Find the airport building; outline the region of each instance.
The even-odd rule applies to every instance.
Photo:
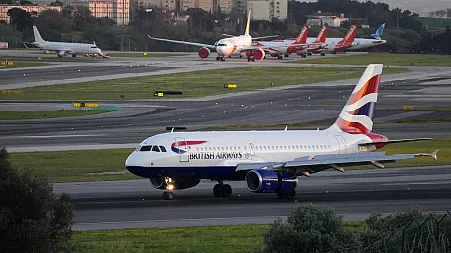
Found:
[[[24,10],[28,12],[32,17],[36,17],[42,12],[48,10],[55,10],[60,12],[62,7],[58,6],[48,6],[28,5],[0,5],[0,20],[1,22],[10,23],[10,18],[8,15],[8,10],[15,8],[19,8]]]
[[[61,0],[65,5],[78,6],[84,6],[89,7],[92,15],[97,18],[107,17],[112,19],[119,25],[128,25],[130,21],[130,16],[129,18],[130,10],[130,0]]]
[[[108,1],[91,1],[87,4],[89,4],[89,8],[92,16],[99,18],[102,17],[106,17],[113,18],[113,3]]]
[[[287,18],[288,10],[288,0],[247,0],[247,8],[246,12],[248,11],[252,11],[252,19],[257,20],[266,20],[271,21],[274,17],[280,20],[284,20]]]

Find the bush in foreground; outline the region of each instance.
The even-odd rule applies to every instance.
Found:
[[[319,252],[323,253],[336,252],[345,252],[349,253],[356,252],[360,252],[360,244],[356,232],[344,226],[342,218],[336,214],[332,209],[326,208],[321,208],[310,204],[296,207],[286,221],[279,220],[273,223],[265,234],[264,237],[265,248],[260,252],[271,253],[306,253]]]
[[[60,199],[55,199],[52,191],[52,187],[44,178],[33,176],[30,169],[20,170],[13,168],[9,160],[9,155],[5,148],[0,148],[0,252],[19,252],[24,253],[31,252],[35,253],[46,252],[55,252],[63,250],[70,240],[72,233],[71,229],[73,214],[73,208],[70,196],[66,194],[61,195]]]

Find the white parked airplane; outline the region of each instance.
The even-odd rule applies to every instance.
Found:
[[[152,186],[158,189],[167,189],[163,194],[164,199],[174,199],[173,190],[190,188],[196,186],[202,178],[218,181],[213,189],[214,197],[229,197],[232,192],[231,186],[222,182],[226,180],[244,180],[249,190],[255,193],[276,193],[279,198],[294,198],[299,176],[306,176],[327,169],[332,169],[343,172],[345,167],[367,165],[371,164],[382,169],[385,163],[390,163],[419,156],[430,156],[437,160],[437,149],[434,153],[401,154],[385,156],[385,152],[371,152],[391,143],[425,140],[429,138],[413,139],[389,140],[384,136],[372,133],[374,108],[377,100],[383,64],[368,65],[362,76],[334,124],[327,129],[314,131],[306,130],[263,131],[219,131],[197,132],[174,132],[155,135],[143,141],[125,162],[126,168],[132,173],[139,176],[149,178]]]
[[[222,39],[218,41],[213,45],[206,44],[194,42],[182,41],[160,38],[152,37],[149,35],[147,36],[151,39],[160,41],[184,44],[202,47],[198,50],[198,54],[200,58],[207,58],[210,53],[210,49],[215,50],[218,54],[216,60],[220,60],[224,62],[226,57],[230,57],[234,55],[242,56],[246,54],[248,61],[262,60],[265,56],[265,47],[258,47],[252,46],[252,40],[272,37],[276,36],[266,36],[253,38],[249,35],[250,25],[251,11],[249,11],[248,16],[245,33],[244,35],[236,36],[226,35],[231,37]]]
[[[53,51],[57,52],[57,57],[62,57],[67,54],[71,54],[73,58],[78,54],[88,54],[93,55],[97,54],[105,58],[109,57],[103,53],[100,48],[95,45],[95,43],[91,44],[81,43],[73,43],[57,42],[45,41],[41,36],[36,26],[33,26],[34,37],[35,41],[32,43],[26,43],[31,44],[43,50],[49,51]]]

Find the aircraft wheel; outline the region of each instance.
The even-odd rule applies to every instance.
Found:
[[[213,193],[215,197],[221,197],[222,195],[221,187],[220,184],[216,184],[213,188]]]
[[[175,198],[173,197],[175,197],[173,192],[171,191],[165,191],[164,193],[163,191],[162,198],[165,200],[171,200]]]
[[[290,56],[287,54],[285,54],[284,57],[288,58]]]
[[[219,61],[220,59],[220,57],[216,57],[216,60]]]
[[[244,55],[240,55],[239,58],[241,59],[243,56]]]
[[[251,61],[254,62],[255,62],[255,58],[252,58]]]
[[[251,58],[249,57],[247,59],[249,63],[251,60]]]
[[[72,57],[76,57],[76,54],[72,54]]]
[[[312,56],[312,53],[310,52],[306,55],[311,56]]]
[[[228,184],[224,184],[223,186],[222,193],[222,197],[228,198],[227,197],[231,196],[232,192],[232,187]]]
[[[230,56],[229,54],[228,58],[232,58],[231,54]]]
[[[323,56],[327,55],[324,53],[319,54],[322,56]]]
[[[294,198],[296,194],[296,190],[294,189],[290,190],[289,190],[285,192],[284,193],[284,197],[287,199],[292,199]]]
[[[225,62],[225,58],[221,58],[221,61],[224,62]]]

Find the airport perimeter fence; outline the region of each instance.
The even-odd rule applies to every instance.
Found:
[[[403,221],[395,221],[399,224],[399,229],[388,229],[384,231],[366,234],[362,239],[363,245],[363,252],[368,253],[451,253],[451,212],[448,211],[444,215],[432,214],[425,217],[419,217],[412,220],[406,224],[403,224]]]

